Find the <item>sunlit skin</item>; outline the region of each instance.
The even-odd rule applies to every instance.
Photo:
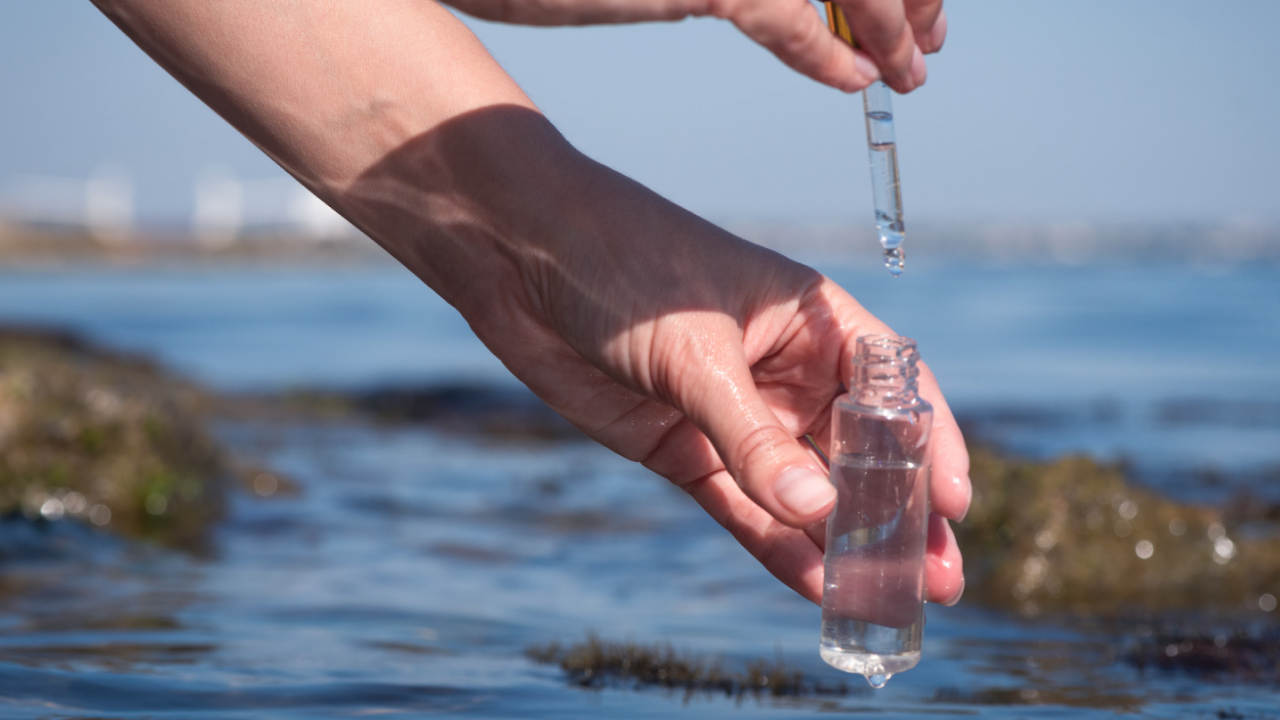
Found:
[[[845,383],[856,336],[890,331],[841,288],[809,268],[733,236],[575,151],[501,69],[467,28],[441,6],[422,0],[302,0],[286,3],[226,0],[210,3],[173,3],[166,0],[99,0],[98,5],[152,57],[299,180],[372,237],[462,313],[485,345],[540,397],[595,440],[657,472],[685,490],[772,573],[809,600],[821,601],[823,520],[835,500],[819,458],[797,438],[810,433],[825,449],[831,402]],[[961,519],[969,503],[968,460],[962,437],[931,373],[923,370],[920,393],[935,406],[932,506],[926,580],[931,601],[954,603],[963,589],[960,555],[946,518]],[[826,33],[812,4],[762,1],[703,5],[686,13],[725,16],[795,66],[847,90],[860,82],[852,49],[840,61],[826,42],[779,49],[768,42],[803,8]],[[937,3],[900,4],[882,20],[914,43],[911,27],[929,27],[930,49],[940,45],[943,21]],[[868,19],[890,3],[850,3],[851,18],[865,5]],[[547,24],[565,7],[593,8],[565,0],[546,12]],[[566,21],[593,21],[586,9]],[[913,53],[885,52],[899,61]]]
[[[835,38],[809,0],[450,0],[446,3],[473,16],[495,21],[532,25],[578,25],[680,20],[690,17],[718,17],[732,22],[737,28],[794,69],[818,81],[851,93],[879,79],[903,94],[925,83],[927,72],[923,55],[940,51],[945,39],[947,26],[941,0],[838,0],[848,16],[857,20],[851,25],[859,50]]]

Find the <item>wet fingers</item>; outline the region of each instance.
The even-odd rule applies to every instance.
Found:
[[[960,599],[964,590],[963,562],[955,536],[947,520],[936,514],[931,514],[929,522],[929,532],[925,566],[926,576],[926,597],[928,601],[950,606],[956,604]]]

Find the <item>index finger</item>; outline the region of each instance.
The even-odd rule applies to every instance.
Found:
[[[925,53],[936,53],[941,49],[946,33],[946,21],[942,6],[942,0],[906,0],[906,17],[912,29],[917,46]]]
[[[922,362],[919,380],[921,395],[933,405],[934,413],[933,424],[929,450],[932,468],[931,491],[931,504],[933,511],[945,517],[958,521],[963,519],[968,510],[972,495],[972,490],[969,477],[969,457],[962,433],[945,399],[931,370]]]
[[[718,16],[730,20],[739,30],[771,52],[791,68],[820,82],[848,92],[860,90],[880,78],[881,72],[868,54],[850,47],[829,30],[824,19],[807,0],[743,0],[739,2],[713,3],[712,11]]]

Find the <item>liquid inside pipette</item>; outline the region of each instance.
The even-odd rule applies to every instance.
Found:
[[[886,266],[895,277],[904,271],[905,257],[902,245],[905,234],[890,89],[878,80],[863,91],[864,107],[872,180],[874,207],[879,239],[883,249]]]

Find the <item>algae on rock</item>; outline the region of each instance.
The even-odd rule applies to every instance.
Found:
[[[983,447],[971,448],[974,495],[971,511],[956,533],[966,560],[969,597],[989,605],[1015,609],[1028,616],[1051,611],[1090,615],[1181,610],[1224,612],[1274,610],[1274,598],[1280,595],[1280,538],[1275,532],[1245,533],[1213,508],[1179,504],[1128,483],[1121,470],[1084,457],[1065,457],[1046,463],[1011,460]]]
[[[71,515],[127,536],[148,538],[182,546],[198,545],[212,521],[221,517],[228,466],[217,447],[204,430],[202,416],[203,396],[196,387],[176,380],[143,361],[94,348],[73,335],[34,329],[0,327],[0,513],[19,512],[52,520]]]

